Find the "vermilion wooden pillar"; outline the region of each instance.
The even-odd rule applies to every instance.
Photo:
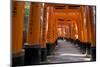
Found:
[[[52,23],[53,23],[53,50],[54,50],[57,44],[57,20],[55,19],[57,19],[54,14],[54,19]]]
[[[81,29],[81,25],[80,20],[76,20],[77,24],[78,29],[77,27],[78,30],[78,40],[81,41],[82,39]]]
[[[87,53],[87,47],[90,46],[88,43],[87,30],[87,23],[86,19],[87,21],[86,15],[86,11],[85,6],[81,6],[81,19],[80,17],[82,24],[82,34],[81,32],[82,36],[82,49],[81,47],[83,55],[85,53]]]
[[[80,31],[79,25],[81,24],[77,24],[80,22],[76,21],[80,18],[78,18],[79,16],[77,18],[77,19],[74,20],[74,44],[77,45],[78,44],[79,45],[81,39],[81,35],[80,34],[79,36],[80,32],[79,29]]]
[[[83,30],[83,42],[87,42],[88,41],[87,38],[87,23],[86,19],[87,21],[86,16],[86,11],[85,6],[82,6],[81,13],[82,24]]]
[[[57,38],[57,22],[55,17],[55,20],[53,22],[53,26],[54,38],[54,44],[56,42]]]
[[[95,19],[95,15],[94,10],[95,12],[95,7],[87,7],[88,9],[88,16],[91,16],[89,17],[90,23],[89,22],[90,27],[91,39],[91,44],[92,42],[91,47],[95,47],[96,45],[96,34],[95,36],[96,32],[95,27],[96,29],[95,25],[96,23]]]
[[[71,23],[68,23],[68,39],[72,38],[71,37]]]
[[[81,31],[79,20],[77,18],[75,21],[76,23],[76,27],[78,28],[75,28],[77,33],[76,43],[74,44],[78,44],[78,46],[81,40],[81,36],[80,32],[81,34],[80,29]]]
[[[78,32],[76,19],[73,21],[73,42],[75,45],[78,38]]]
[[[54,49],[52,49],[54,44],[54,31],[53,33],[54,29],[54,24],[53,26],[54,20],[53,7],[53,6],[48,5],[48,25],[47,38],[47,55],[51,55],[52,54],[52,50]]]
[[[53,11],[53,7],[51,5],[48,9],[49,16],[48,17],[48,29],[47,40],[49,43],[53,43],[53,31],[52,33],[53,29],[53,13],[52,15]]]
[[[73,28],[74,29],[73,21],[71,21],[71,25],[70,29],[71,33],[70,31],[71,35],[71,42],[73,42],[74,34]]]
[[[79,19],[77,19],[77,23],[78,31],[78,37],[80,41],[80,47],[82,51],[83,54],[87,52],[87,48],[89,48],[90,44],[88,44],[88,40],[87,31],[87,23],[86,19],[87,21],[86,14],[85,6],[80,6],[80,12],[79,10],[80,15],[79,13]]]
[[[71,24],[71,38],[73,43],[75,43],[76,37],[76,26],[75,25],[76,23],[74,19]]]
[[[46,46],[47,38],[47,31],[48,27],[47,29],[48,25],[48,8],[46,4],[45,3],[41,3],[41,9],[40,7],[41,11],[41,61],[46,61],[47,59],[47,50]]]
[[[87,7],[89,6],[84,6],[83,9],[84,13],[83,14],[84,25],[83,23],[84,27],[84,32],[85,36],[84,34],[85,38],[84,37],[86,44],[86,55],[88,56],[90,54],[91,50],[90,51],[91,47],[91,35],[90,28],[91,30],[90,25],[90,21],[89,17],[90,19],[89,13],[89,9]]]
[[[29,43],[29,45],[35,45],[33,46],[38,45],[41,46],[39,45],[40,43],[40,33],[41,35],[40,30],[40,8],[41,8],[39,3],[31,3],[30,10],[29,20],[28,27],[28,33],[27,37],[28,35],[27,39],[27,43]],[[34,11],[34,9],[35,9],[35,10]]]
[[[12,57],[13,57],[12,61],[12,65],[16,66],[17,65],[23,65],[24,61],[24,57],[23,59],[24,56],[24,53],[22,47],[23,49],[23,33],[24,29],[23,31],[24,26],[23,28],[24,24],[24,8],[25,2],[13,1],[12,4],[12,55],[13,53]]]
[[[70,28],[69,23],[66,22],[66,23],[65,27],[66,25],[65,30],[65,35],[67,41],[70,37]]]
[[[74,27],[75,35],[75,40],[79,39],[78,38],[78,29],[76,19],[75,22],[75,26],[74,24],[75,29]]]
[[[82,19],[80,18],[82,18],[81,14],[81,10],[80,9],[79,14],[76,20],[78,33],[78,37],[77,42],[79,47],[82,49],[83,36],[83,30],[82,23]]]
[[[40,64],[41,56],[41,41],[40,43],[41,37],[41,30],[40,21],[41,13],[40,8],[41,10],[41,4],[40,3],[36,3],[32,2],[30,6],[30,11],[28,25],[27,39],[27,43],[24,48],[25,50],[25,64],[27,65]]]
[[[95,40],[95,24],[93,12],[93,8],[92,10],[93,7],[86,6],[82,6],[82,11],[81,15],[82,19],[82,32],[83,30],[82,37],[82,49],[83,53],[86,53],[87,55],[90,54],[91,51],[92,53],[91,52],[92,56],[93,56],[92,59],[95,60],[96,56],[95,56],[96,54],[95,50],[96,52],[96,47],[94,46],[96,41]],[[93,49],[90,47],[93,46]]]
[[[96,26],[95,13],[95,6],[90,7],[92,6],[90,6],[88,7],[87,8],[89,19],[90,22],[88,24],[90,32],[90,36],[91,48],[91,60],[96,61]]]

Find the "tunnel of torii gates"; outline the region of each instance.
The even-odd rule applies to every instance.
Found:
[[[13,1],[12,6],[13,4],[12,23],[12,57],[13,57],[12,61],[12,65],[20,65],[24,64],[25,65],[38,64],[42,61],[43,61],[47,60],[47,56],[52,54],[53,51],[57,44],[57,40],[60,39],[66,39],[66,41],[69,41],[75,44],[79,44],[78,45],[83,54],[91,55],[91,60],[96,60],[96,40],[95,23],[94,8],[91,6],[73,5],[56,4],[44,3],[30,3],[30,9],[28,23],[28,30],[26,35],[25,37],[23,33],[24,31],[24,22],[25,2],[23,2]],[[24,39],[26,39],[26,43],[24,45]]]

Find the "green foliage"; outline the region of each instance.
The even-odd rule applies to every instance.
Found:
[[[25,2],[25,16],[29,16],[30,4],[30,2]]]

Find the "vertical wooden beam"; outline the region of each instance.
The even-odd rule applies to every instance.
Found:
[[[79,33],[78,31],[79,34],[80,44],[81,49],[83,54],[86,53],[87,45],[88,40],[87,33],[87,28],[86,15],[85,11],[86,12],[85,10],[85,6],[80,6],[80,19],[78,20],[79,22],[78,21],[79,26],[78,24]]]
[[[76,19],[75,22],[75,30],[74,28],[75,32],[75,40],[79,39],[78,38],[78,29]]]
[[[54,45],[53,43],[53,48],[54,50],[57,44],[57,24],[56,17],[54,15],[53,27],[53,39],[54,37],[53,41]]]
[[[23,28],[24,24],[24,6],[25,2],[23,2],[13,1],[12,4],[13,8],[12,9],[12,49],[13,57],[12,55],[13,58],[12,65],[23,65],[24,60],[23,59],[23,55],[24,57],[23,53],[23,49],[22,51],[23,45],[23,33],[24,29],[23,31],[24,26]]]
[[[87,36],[86,43],[87,41],[86,49],[86,53],[87,55],[90,54],[91,50],[91,34],[90,21],[89,11],[88,6],[84,6],[84,17],[86,24],[85,22],[86,27],[86,29],[85,27],[87,34],[86,32]]]
[[[52,33],[53,29],[53,16],[54,18],[53,13],[53,7],[51,7],[53,6],[49,7],[49,11],[48,14],[49,12],[48,23],[48,30],[47,39],[48,43],[53,43],[53,31]]]
[[[92,42],[91,47],[96,47],[96,26],[95,15],[94,10],[95,12],[95,5],[94,7],[90,7],[88,8],[89,10],[90,21],[91,33],[91,44]],[[94,8],[94,9],[93,10],[93,8]]]
[[[70,36],[69,29],[70,28],[69,23],[66,22],[66,23],[65,27],[66,25],[65,30],[65,36],[67,40],[68,40]]]
[[[41,11],[40,10],[41,6],[40,8],[41,4],[40,3],[32,2],[31,1],[30,10],[29,19],[28,26],[27,39],[27,44],[25,46],[25,64],[27,65],[40,64],[41,56],[41,42],[40,44],[41,36],[41,32],[40,19]]]
[[[81,43],[82,41],[82,26],[81,28],[82,25],[80,21],[80,19],[78,20],[76,20],[78,29],[78,38]]]
[[[28,45],[39,45],[40,43],[40,33],[41,35],[40,30],[40,4],[38,3],[31,3],[30,12],[29,18],[28,29],[28,34],[27,41]]]
[[[75,30],[75,23],[74,18],[71,22],[71,41],[74,43],[76,31]]]
[[[55,20],[53,10],[53,6],[50,6],[49,4],[48,9],[48,15],[49,13],[48,20],[48,26],[47,39],[47,55],[51,55],[54,49],[53,50],[54,44],[54,35],[55,37],[54,32],[54,25],[55,21],[54,23]]]
[[[80,17],[82,24],[82,46],[81,50],[82,48],[82,53],[86,53],[87,47],[88,45],[87,44],[88,40],[87,35],[87,28],[86,15],[86,11],[85,6],[81,6],[81,19]]]
[[[88,14],[87,14],[89,18],[87,19],[91,22],[88,22],[88,29],[90,34],[90,38],[89,39],[91,40],[89,40],[91,44],[91,60],[96,61],[96,25],[95,14],[94,10],[95,12],[95,6],[87,6],[87,10]]]
[[[40,7],[41,11],[41,61],[45,61],[47,58],[47,50],[46,46],[47,36],[47,26],[48,20],[47,22],[48,17],[47,19],[48,15],[47,12],[48,14],[47,10],[48,11],[47,7],[45,3],[41,3],[41,9]]]

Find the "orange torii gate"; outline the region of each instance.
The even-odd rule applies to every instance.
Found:
[[[88,30],[86,31],[90,32],[86,35],[88,35],[88,41],[90,45],[91,49],[90,48],[91,53],[91,57],[92,59],[91,60],[95,61],[96,59],[96,23],[95,16],[96,18],[95,13],[95,5],[94,7],[88,6],[86,7],[87,13],[86,15],[88,16],[85,18],[89,18],[87,20],[87,28]]]
[[[62,33],[61,37],[66,39],[72,42],[73,43],[78,44],[82,52],[82,53],[86,53],[87,56],[91,54],[91,58],[92,60],[96,60],[96,42],[95,21],[94,11],[92,10],[95,10],[94,7],[74,5],[65,5],[57,4],[59,5],[53,4],[37,3],[32,2],[30,5],[30,11],[28,23],[27,39],[27,43],[24,46],[24,50],[22,49],[23,47],[23,38],[24,18],[24,14],[25,2],[23,2],[13,1],[13,6],[12,23],[12,43],[13,65],[23,65],[24,62],[24,60],[26,65],[36,64],[40,64],[41,61],[45,61],[47,59],[47,55],[51,55],[52,54],[54,49],[57,44],[57,40],[59,36],[57,35],[58,33],[58,27],[60,30],[61,28],[63,33]],[[25,53],[24,51],[25,49]],[[68,8],[65,8],[66,7]]]
[[[24,8],[25,2],[23,2],[13,1],[12,4],[13,8],[12,6],[13,10],[12,8],[12,65],[16,66],[17,65],[23,65],[24,63],[24,52],[22,48],[23,48],[23,39],[24,25]]]
[[[25,50],[25,64],[29,65],[34,64],[39,64],[41,59],[41,43],[40,42],[41,38],[41,34],[40,21],[40,12],[41,14],[40,9],[41,8],[40,5],[42,4],[38,3],[32,3],[34,2],[30,3],[30,11],[28,25],[27,39],[27,43],[24,48]],[[31,56],[30,54],[31,52]]]
[[[90,54],[90,48],[92,47],[89,47],[93,45],[90,44],[91,39],[92,41],[91,43],[95,44],[95,38],[94,39],[93,41],[92,39],[92,37],[95,37],[94,34],[95,36],[95,29],[93,25],[92,23],[92,25],[94,30],[92,31],[94,31],[92,34],[91,30],[88,34],[88,26],[87,25],[89,22],[90,21],[93,22],[93,20],[91,21],[91,18],[94,19],[92,18],[93,16],[90,17],[90,19],[85,18],[88,17],[89,18],[90,13],[89,15],[87,9],[86,11],[86,6],[79,6],[79,9],[74,9],[76,10],[73,9],[66,9],[62,7],[58,8],[56,5],[57,9],[54,10],[55,14],[55,17],[58,18],[62,18],[63,16],[64,20],[68,19],[69,21],[69,19],[73,21],[74,19],[75,23],[76,24],[72,24],[70,28],[71,28],[70,31],[71,29],[71,34],[70,32],[71,37],[69,37],[73,40],[77,40],[76,41],[78,40],[80,48],[81,48],[83,54],[84,53]],[[75,26],[77,26],[77,31],[75,30]],[[76,5],[72,5],[72,7],[70,4],[69,6],[71,6],[71,8],[74,6]],[[92,11],[92,14],[90,10],[90,12],[92,15],[93,13]],[[60,21],[63,22],[65,23],[65,21]],[[62,8],[61,10],[59,9]],[[90,42],[89,40],[90,37]],[[89,21],[87,21],[88,19]],[[76,35],[77,33],[77,37]],[[76,14],[75,12],[76,11]],[[70,14],[67,14],[68,13]],[[74,16],[75,15],[77,16]]]
[[[81,47],[83,53],[91,54],[92,55],[92,59],[95,60],[96,59],[95,54],[96,56],[95,49],[96,49],[95,44],[96,43],[95,38],[95,24],[92,23],[95,23],[94,18],[93,11],[93,7],[83,6],[81,6],[81,13],[80,17],[83,18],[79,21],[80,20],[76,20],[78,21],[78,25],[77,23],[79,32],[77,33],[79,33],[79,37],[81,41],[82,47],[81,45],[82,49]],[[79,22],[81,21],[81,23]],[[93,51],[92,49],[93,47]],[[95,9],[94,8],[94,10],[95,10]],[[89,13],[90,13],[90,14],[89,15]],[[80,35],[81,35],[81,36],[80,37]],[[90,53],[91,52],[93,53]]]
[[[39,64],[41,60],[42,61],[45,61],[47,58],[47,49],[46,45],[47,39],[47,11],[46,4],[44,3],[31,3],[30,10],[29,20],[28,27],[27,40],[28,46],[27,44],[25,48],[26,52],[25,58],[26,60],[25,61],[26,63],[24,64]],[[29,51],[30,52],[31,50],[32,53],[30,57],[30,55]]]
[[[47,37],[47,55],[51,55],[56,45],[57,33],[57,24],[55,20],[56,17],[54,15],[54,11],[53,13],[54,8],[51,4],[47,4],[47,7],[48,11],[47,9],[48,17],[47,15],[48,19],[47,21],[48,23]]]

